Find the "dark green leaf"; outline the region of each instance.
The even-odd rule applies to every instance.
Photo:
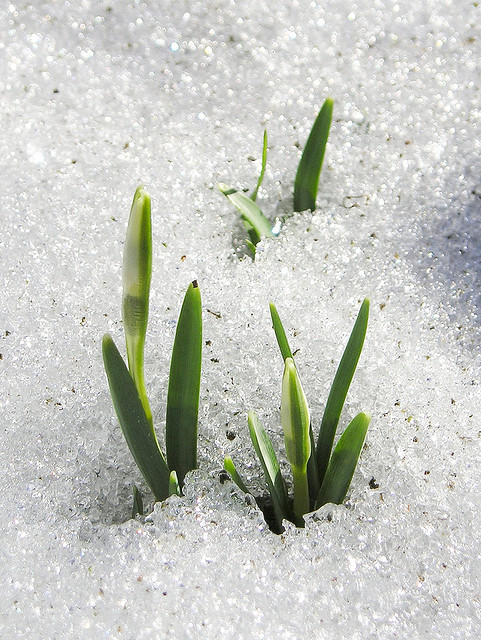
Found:
[[[337,370],[327,401],[323,416],[318,438],[316,451],[319,479],[321,486],[324,478],[331,453],[333,442],[340,416],[363,346],[369,317],[369,300],[365,299],[362,304],[348,342]]]
[[[328,503],[341,504],[345,498],[351,482],[364,442],[370,419],[368,415],[360,413],[350,423],[341,436],[334,450],[317,499],[316,508]]]
[[[305,146],[296,174],[294,189],[294,210],[298,212],[308,209],[314,210],[316,207],[316,200],[319,180],[331,123],[332,119],[333,105],[333,99],[327,98],[324,103],[314,123]]]
[[[245,493],[250,493],[238,472],[235,466],[231,457],[227,455],[224,459],[224,468],[230,475],[232,479],[239,488]]]
[[[317,467],[317,459],[315,453],[315,440],[311,424],[309,430],[309,435],[311,446],[311,454],[307,466],[308,483],[309,489],[310,507],[313,507],[317,498],[320,489],[319,478]]]
[[[289,517],[289,513],[287,493],[284,481],[282,477],[279,465],[270,439],[260,423],[258,418],[254,411],[250,411],[248,417],[249,431],[253,445],[262,467],[269,490],[277,524],[280,530],[282,527],[282,520]]]
[[[146,416],[134,382],[121,356],[110,335],[106,334],[103,338],[102,347],[104,364],[108,379],[112,399],[119,422],[130,450],[139,468],[157,500],[162,500],[168,497],[169,485],[169,470],[158,444],[156,436],[151,424]]]
[[[171,362],[167,401],[166,424],[166,451],[169,467],[177,472],[179,484],[182,489],[185,474],[197,467],[197,431],[202,351],[202,319],[200,290],[195,280],[187,290],[178,321]]]
[[[273,302],[269,303],[272,322],[276,337],[281,353],[282,357],[284,361],[288,358],[294,358],[288,342],[285,331],[276,308]]]
[[[143,504],[142,496],[136,485],[133,485],[132,490],[133,495],[132,518],[133,520],[137,514],[142,516],[144,511]]]

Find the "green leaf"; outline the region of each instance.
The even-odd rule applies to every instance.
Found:
[[[313,507],[320,488],[317,467],[317,462],[315,454],[315,444],[312,425],[309,425],[309,437],[311,448],[311,454],[308,461],[307,466],[308,483],[309,489],[310,505]],[[294,359],[287,339],[285,331],[274,303],[270,302],[270,309],[273,326],[280,351],[284,361],[288,358]]]
[[[286,358],[282,383],[281,420],[284,436],[287,457],[292,469],[294,484],[294,513],[298,518],[309,511],[309,495],[307,471],[307,465],[311,452],[311,444],[309,435],[310,419],[308,404],[295,366],[292,358]]]
[[[254,259],[256,252],[256,245],[261,241],[261,237],[250,223],[242,216],[241,217],[242,223],[248,234],[249,238],[248,241],[246,238],[246,244],[252,252]]]
[[[281,421],[284,434],[287,458],[291,465],[297,467],[306,467],[310,454],[310,445],[309,432],[310,420],[308,404],[302,387],[298,373],[292,358],[286,358],[282,385],[281,414]]]
[[[285,331],[276,308],[273,302],[269,303],[272,322],[278,344],[282,357],[284,361],[288,358],[293,359],[293,355],[288,342]]]
[[[230,475],[232,479],[239,488],[245,493],[250,493],[238,472],[231,457],[227,455],[224,459],[224,468]]]
[[[170,473],[169,480],[169,496],[174,495],[181,496],[181,492],[176,471],[175,470]]]
[[[262,161],[262,165],[260,175],[256,186],[253,192],[250,197],[254,202],[257,197],[258,191],[262,183],[265,173],[266,168],[267,152],[267,131],[264,129],[263,142]]]
[[[369,316],[369,300],[365,299],[362,304],[347,345],[343,354],[330,390],[323,416],[319,433],[316,450],[319,479],[321,486],[328,465],[334,439],[341,412],[363,347]]]
[[[254,201],[244,194],[231,187],[221,183],[218,186],[220,190],[241,213],[244,226],[246,221],[254,230],[258,237],[272,237],[275,235],[272,231],[271,224]],[[252,234],[249,232],[250,238],[253,244],[257,244],[258,240],[254,243]]]
[[[317,499],[316,505],[316,509],[327,503],[341,504],[344,500],[350,485],[364,442],[370,421],[370,417],[364,413],[360,413],[350,423],[341,436],[334,450]]]
[[[122,312],[129,369],[138,391],[147,418],[152,425],[152,416],[145,388],[144,375],[144,347],[148,317],[152,261],[151,202],[149,194],[140,185],[135,193],[129,219],[123,255],[122,279],[123,286]]]
[[[250,240],[246,240],[246,244],[247,246],[251,251],[253,255],[253,258],[255,258],[256,252],[256,243],[251,242]]]
[[[253,445],[262,467],[266,481],[268,485],[277,524],[280,530],[282,527],[282,520],[289,517],[289,511],[286,487],[282,477],[279,465],[270,439],[260,423],[258,418],[254,411],[250,411],[248,415],[248,422],[250,434]]]
[[[317,459],[315,453],[315,441],[312,427],[312,423],[309,428],[309,436],[311,447],[311,454],[308,461],[307,470],[309,493],[310,508],[313,508],[320,488],[318,471],[317,466]]]
[[[177,472],[179,484],[182,489],[185,474],[197,467],[197,431],[202,351],[202,316],[200,291],[196,280],[188,286],[178,321],[172,355],[168,387],[166,421],[166,450],[169,467]]]
[[[333,100],[327,97],[317,117],[311,130],[300,161],[298,167],[295,179],[294,190],[294,211],[299,212],[308,209],[314,210],[316,207],[316,200],[319,180],[331,123],[332,119],[333,105]]]
[[[151,424],[145,414],[135,383],[110,335],[105,334],[102,343],[103,358],[113,404],[123,433],[134,459],[148,484],[158,501],[163,500],[168,497],[169,483],[169,470],[158,444],[156,436]]]
[[[142,496],[136,485],[133,485],[132,489],[133,497],[132,514],[131,516],[133,520],[136,516],[138,514],[142,516],[144,511],[143,505],[143,501]]]

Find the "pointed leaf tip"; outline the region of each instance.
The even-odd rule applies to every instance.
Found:
[[[202,353],[202,313],[200,288],[191,283],[187,289],[179,316],[172,353],[168,387],[166,419],[166,451],[169,468],[176,471],[180,487],[182,488],[185,474],[197,467],[197,432]]]
[[[279,315],[276,308],[275,304],[271,301],[269,304],[270,311],[272,324],[274,329],[279,348],[281,352],[282,357],[284,361],[288,358],[293,358],[292,352],[288,342],[286,334]]]
[[[319,181],[332,119],[333,106],[333,102],[332,98],[327,98],[318,114],[310,132],[299,163],[295,179],[294,188],[294,210],[298,212],[309,209],[314,210],[316,207],[316,200]]]
[[[333,443],[341,412],[361,354],[367,329],[369,314],[369,300],[367,297],[362,303],[345,349],[342,356],[335,375],[326,404],[318,436],[316,451],[319,479],[322,484],[328,465]]]

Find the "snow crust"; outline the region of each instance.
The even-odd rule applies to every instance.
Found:
[[[481,172],[480,7],[477,2],[442,0],[359,0],[352,2],[294,0],[116,1],[35,0],[2,4],[0,16],[0,203],[1,467],[0,553],[2,572],[0,628],[1,638],[223,639],[461,639],[478,637],[481,631],[480,502],[480,356]],[[125,444],[112,409],[100,355],[101,335],[108,330],[122,344],[120,313],[122,249],[132,195],[140,182],[152,193],[154,262],[146,373],[155,422],[162,440],[170,352],[183,293],[194,275],[199,279],[204,305],[204,362],[201,395],[199,470],[189,476],[185,495],[154,506]],[[219,475],[224,455],[230,455],[252,489],[265,490],[248,436],[246,411],[255,409],[271,436],[286,469],[279,418],[282,365],[269,319],[268,300],[276,303],[294,349],[316,430],[338,361],[361,302],[368,295],[372,310],[365,347],[342,417],[343,425],[360,410],[372,413],[372,423],[346,505],[328,505],[308,517],[304,531],[289,526],[281,537],[271,534],[255,504]],[[292,188],[297,162],[314,118],[327,95],[335,98],[334,115],[315,212],[292,215]],[[263,128],[269,135],[268,167],[257,201],[267,216],[284,220],[279,237],[261,242],[255,263],[247,257],[237,213],[215,186],[219,181],[252,190],[260,171]],[[144,490],[148,517],[129,521],[132,483]]]

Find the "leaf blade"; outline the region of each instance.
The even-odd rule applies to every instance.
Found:
[[[151,424],[145,414],[137,389],[124,361],[110,335],[106,334],[103,338],[102,345],[103,358],[113,404],[123,433],[134,459],[157,500],[164,500],[168,495],[169,470],[158,444],[156,436]]]
[[[315,441],[311,423],[309,427],[309,436],[311,447],[311,453],[307,465],[307,469],[309,492],[310,505],[313,507],[319,491],[320,486],[319,481],[317,467],[317,461],[315,453]],[[274,302],[269,303],[272,322],[280,352],[284,361],[288,358],[294,359],[285,331],[276,307]]]
[[[138,513],[141,517],[144,512],[143,501],[142,496],[135,483],[132,488],[132,493],[133,501],[131,517],[132,519],[136,519],[135,518]]]
[[[287,493],[284,481],[282,477],[279,465],[270,438],[262,426],[257,416],[254,411],[249,411],[248,418],[249,431],[254,448],[261,464],[268,487],[272,502],[275,516],[278,527],[282,529],[282,520],[289,517],[289,513]]]
[[[245,493],[250,494],[250,492],[247,488],[239,473],[238,472],[232,459],[229,455],[224,458],[224,468],[230,475],[234,483]]]
[[[294,188],[294,211],[299,212],[309,209],[314,210],[316,207],[316,201],[319,179],[322,167],[327,142],[332,119],[333,105],[333,100],[327,97],[312,127],[299,163],[295,179]]]
[[[123,254],[122,277],[123,288],[122,307],[122,313],[129,369],[137,389],[148,420],[152,425],[152,415],[145,388],[144,373],[144,348],[148,318],[152,262],[151,199],[149,194],[140,185],[135,192],[129,218]]]
[[[254,201],[256,201],[257,196],[259,188],[262,184],[264,177],[266,168],[267,154],[267,131],[265,128],[263,136],[263,140],[262,161],[261,170],[257,184],[253,192],[250,197]]]
[[[185,474],[197,467],[197,432],[202,350],[202,314],[200,290],[195,280],[189,286],[185,295],[178,321],[171,360],[167,399],[166,424],[166,451],[169,468],[176,471],[180,487],[182,488]]]
[[[356,369],[363,346],[366,333],[369,315],[369,299],[365,298],[362,304],[346,347],[344,351],[334,378],[326,404],[318,436],[316,452],[319,480],[321,486],[327,469],[334,439],[340,416],[350,385]]]
[[[303,515],[309,511],[309,494],[307,470],[307,466],[311,453],[310,428],[310,417],[308,404],[294,362],[291,358],[286,358],[282,383],[281,420],[284,436],[286,455],[291,467],[294,483],[294,514],[300,520]]]
[[[283,360],[284,361],[288,358],[293,359],[293,355],[282,323],[276,307],[274,303],[270,301],[269,305],[272,323],[275,334],[277,341]]]
[[[254,201],[249,197],[233,188],[219,182],[218,188],[240,212],[243,218],[255,231],[259,237],[274,237],[271,224]]]
[[[316,502],[316,509],[327,503],[341,504],[344,500],[350,485],[365,439],[370,420],[370,416],[364,413],[360,413],[352,420],[341,436],[334,450]]]
[[[310,505],[311,509],[314,505],[318,495],[320,487],[317,463],[314,434],[311,423],[309,430],[309,435],[311,446],[311,454],[308,461],[307,466],[308,484]]]
[[[170,473],[169,480],[169,496],[173,495],[182,496],[181,491],[178,480],[177,474],[175,470],[174,470]]]

